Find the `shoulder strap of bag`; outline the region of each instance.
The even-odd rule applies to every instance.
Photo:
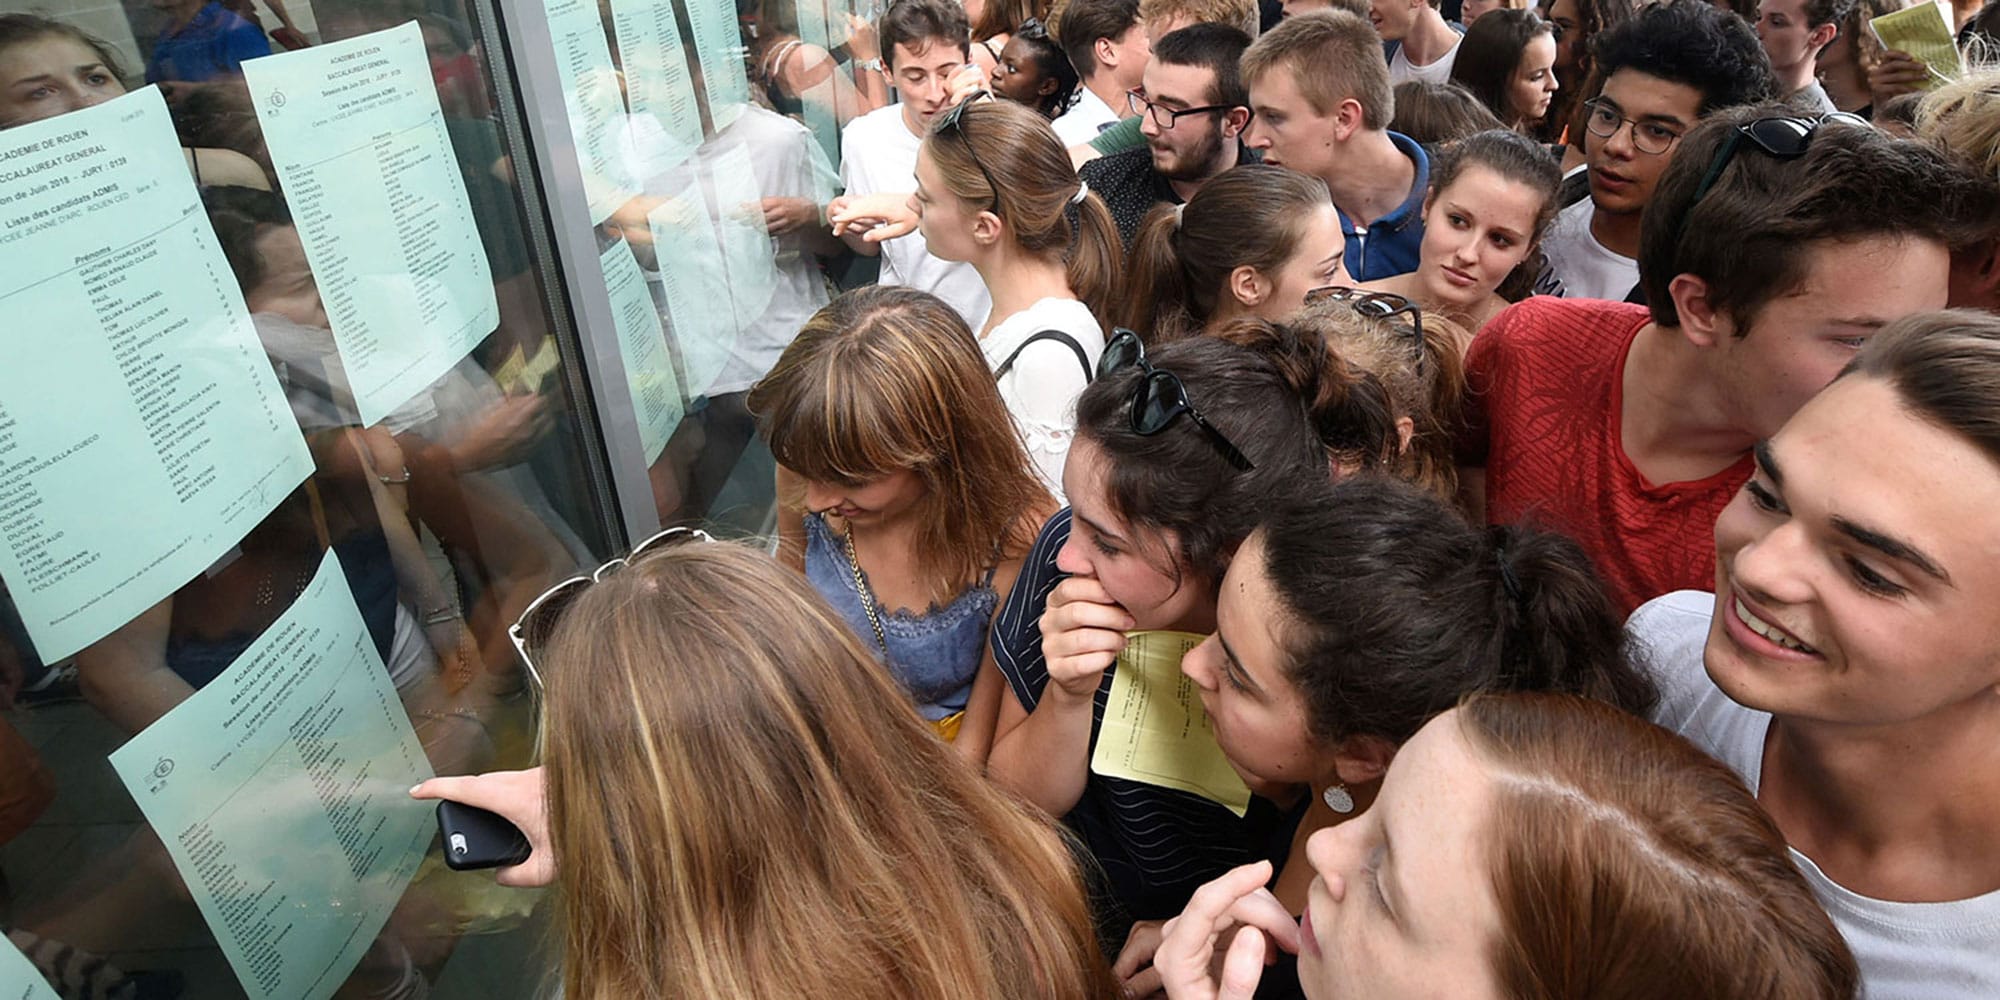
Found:
[[[1020,346],[1015,349],[995,371],[995,380],[1002,378],[1009,372],[1022,352],[1038,341],[1049,340],[1059,340],[1072,351],[1084,373],[1086,383],[1092,380],[1094,373],[1087,354],[1076,340],[1062,331],[1050,329],[1040,331],[1027,338]]]

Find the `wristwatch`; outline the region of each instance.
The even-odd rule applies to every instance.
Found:
[[[863,70],[876,71],[883,71],[886,69],[884,61],[879,57],[869,59],[856,61],[854,65]]]

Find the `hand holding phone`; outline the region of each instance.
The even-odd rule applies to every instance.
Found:
[[[445,860],[450,869],[462,871],[518,865],[527,860],[533,850],[525,834],[505,818],[491,811],[449,800],[440,800],[437,809],[437,819],[444,846]]]
[[[551,885],[556,875],[556,859],[549,845],[542,769],[492,772],[478,775],[431,778],[411,790],[413,798],[444,800],[455,808],[439,812],[448,865],[455,869],[499,866],[496,882],[506,886],[531,887]],[[469,818],[460,811],[467,807],[497,819]],[[464,834],[463,852],[453,851],[453,832]],[[515,833],[525,838],[525,847],[514,840]]]

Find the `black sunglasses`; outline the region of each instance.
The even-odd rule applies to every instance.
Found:
[[[1033,40],[1047,39],[1050,37],[1047,28],[1039,18],[1030,17],[1020,25],[1014,34]]]
[[[1844,111],[1810,117],[1775,117],[1759,118],[1735,127],[1710,163],[1687,206],[1682,212],[1673,245],[1677,247],[1685,235],[1691,215],[1741,149],[1745,139],[1767,155],[1780,160],[1793,160],[1805,156],[1814,135],[1820,127],[1832,123],[1872,128],[1870,123],[1856,115]]]
[[[508,635],[538,689],[543,683],[535,662],[563,616],[581,594],[616,568],[628,566],[648,553],[691,540],[709,542],[715,540],[703,530],[677,526],[669,528],[638,543],[628,555],[610,560],[588,575],[575,576],[557,583],[532,601],[508,630]]]
[[[988,93],[982,89],[974,92],[961,102],[940,114],[933,131],[940,134],[948,128],[956,134],[974,163],[988,184],[992,193],[989,208],[997,214],[999,186],[978,156],[972,143],[965,133],[961,122],[965,109],[974,103],[987,97]]]
[[[1150,437],[1162,432],[1182,415],[1188,416],[1204,434],[1220,455],[1240,471],[1251,471],[1255,466],[1223,433],[1209,422],[1190,401],[1184,384],[1174,373],[1153,367],[1146,358],[1143,342],[1132,330],[1117,328],[1097,364],[1097,376],[1103,377],[1129,367],[1138,367],[1143,374],[1134,391],[1130,412],[1131,429],[1139,435]]]
[[[1425,342],[1421,307],[1407,297],[1393,293],[1367,291],[1348,286],[1321,286],[1308,291],[1303,300],[1308,306],[1323,301],[1343,302],[1362,316],[1395,324],[1409,334],[1417,359],[1422,360]],[[1408,317],[1407,323],[1396,323],[1397,317]]]

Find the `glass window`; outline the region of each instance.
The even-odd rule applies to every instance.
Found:
[[[416,777],[526,766],[534,753],[532,696],[506,631],[528,601],[624,544],[571,320],[547,283],[557,272],[490,9],[448,0],[160,0],[125,5],[59,1],[41,14],[0,14],[0,320],[11,354],[0,373],[0,904],[0,983],[32,964],[58,996],[527,997],[546,973],[538,894],[447,869],[429,807],[403,795]],[[715,227],[705,313],[672,330],[809,303],[815,271],[787,270],[759,215],[705,212],[714,200],[760,198],[767,153],[748,138],[638,178],[627,200],[658,190],[657,207],[605,217],[606,269],[632,304],[662,296],[660,255],[647,224]],[[755,376],[729,352],[753,340],[730,324],[681,354],[681,382],[633,381],[658,406],[701,414],[708,394]],[[676,438],[673,483],[692,492],[707,446]],[[632,127],[612,145],[669,154],[671,136]],[[691,102],[690,82],[651,92],[663,106]],[[804,166],[770,180],[809,190]]]
[[[854,57],[853,32],[868,29],[859,9],[837,0],[526,0],[531,13],[544,14],[548,40],[522,39],[516,46],[546,44],[552,49],[565,118],[549,145],[571,149],[581,189],[551,193],[557,213],[591,228],[623,373],[618,412],[609,431],[637,433],[657,516],[662,523],[699,522],[721,532],[766,535],[772,531],[774,464],[743,401],[750,386],[772,366],[798,329],[843,284],[853,284],[854,257],[829,233],[822,212],[840,185],[837,163],[842,125],[888,102],[886,78]]]

